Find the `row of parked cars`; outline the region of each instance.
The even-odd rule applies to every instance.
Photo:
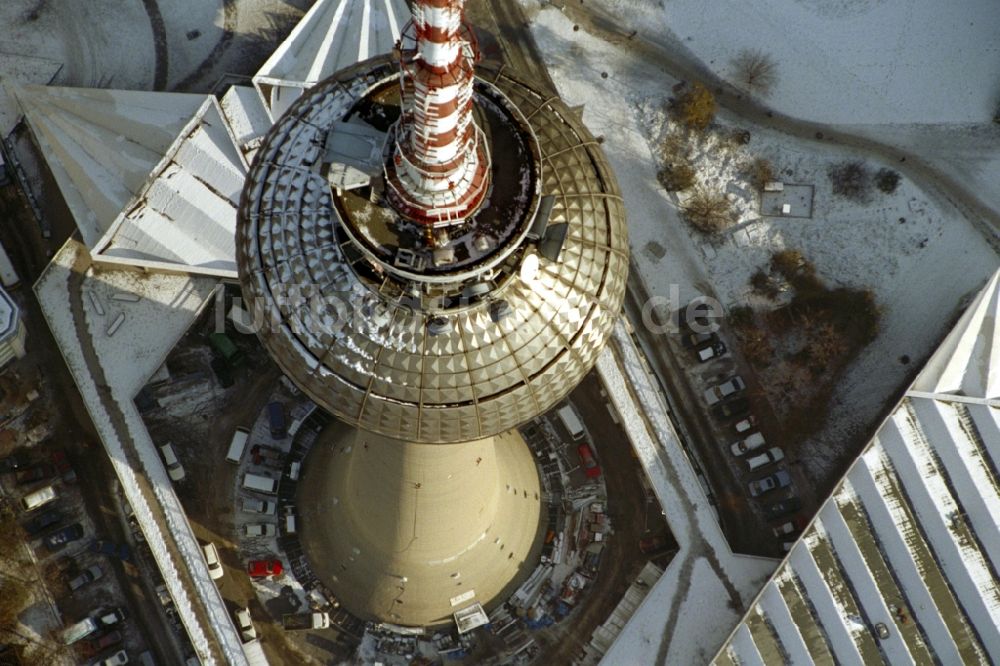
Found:
[[[733,375],[707,388],[702,396],[714,419],[728,426],[741,437],[730,445],[730,454],[743,460],[749,473],[772,468],[784,460],[785,456],[781,448],[776,446],[768,447],[764,437],[758,430],[755,416],[751,414],[751,404],[745,394],[746,383],[740,375]],[[703,332],[708,320],[699,321],[698,309],[689,307],[682,312],[694,312],[692,320],[682,319],[682,344],[693,352],[701,364],[728,354],[726,346],[716,332]],[[779,468],[765,476],[750,480],[747,485],[748,494],[753,498],[761,498],[775,491],[792,487],[791,474],[784,468]],[[801,501],[794,496],[767,504],[763,508],[767,520],[778,520],[801,510]],[[784,541],[797,533],[796,522],[786,522],[774,529],[774,535]],[[703,326],[691,326],[695,321]]]

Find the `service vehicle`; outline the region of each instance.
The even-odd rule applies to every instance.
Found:
[[[226,457],[226,461],[236,464],[239,464],[244,453],[249,437],[249,430],[244,427],[237,427],[232,437]]]
[[[707,404],[713,405],[726,398],[733,395],[746,388],[745,381],[739,376],[734,376],[721,383],[708,389],[704,393],[704,397]]]
[[[249,560],[247,569],[248,573],[251,578],[262,578],[270,576],[276,576],[281,575],[283,568],[281,561],[276,559],[271,560]]]
[[[770,520],[777,519],[801,510],[803,505],[801,499],[797,497],[790,497],[767,505],[764,509],[765,516]]]
[[[276,532],[276,528],[274,524],[268,523],[251,523],[244,525],[244,532],[247,537],[268,537],[275,536]]]
[[[177,458],[171,442],[169,442],[159,447],[165,463],[166,468],[169,478],[173,481],[182,481],[185,477],[185,472],[181,464]]]
[[[276,515],[276,502],[250,497],[243,497],[241,505],[242,511],[246,513],[254,513],[268,515]]]
[[[88,617],[64,628],[60,633],[59,637],[64,644],[69,645],[89,636],[98,630],[100,625],[94,618]]]
[[[267,405],[269,424],[269,428],[272,439],[284,439],[287,435],[287,427],[285,415],[285,408],[284,404],[278,401],[273,401]]]
[[[71,591],[75,591],[94,581],[100,579],[104,573],[100,566],[96,565],[92,565],[73,578],[68,581],[68,585]]]
[[[239,608],[234,611],[234,617],[237,628],[244,642],[248,642],[257,638],[257,633],[253,625],[249,610],[248,608]]]
[[[596,478],[601,476],[601,470],[594,457],[593,453],[589,444],[583,441],[577,448],[578,453],[584,473],[588,478]]]
[[[764,446],[765,442],[763,435],[758,432],[754,432],[745,438],[734,443],[730,447],[731,453],[735,456],[741,456],[748,452]]]
[[[778,447],[773,447],[764,452],[747,458],[747,462],[750,472],[770,464],[780,461],[784,459],[783,451]]]
[[[751,496],[756,497],[774,490],[787,487],[791,485],[791,477],[787,470],[781,469],[776,472],[760,479],[752,481],[747,485]]]
[[[55,489],[51,484],[24,496],[21,500],[22,508],[26,511],[33,511],[56,499],[57,495]]]
[[[242,486],[244,489],[273,495],[277,493],[277,480],[270,477],[258,474],[245,473]]]
[[[214,580],[221,578],[225,574],[221,564],[216,546],[211,542],[202,546],[203,553],[207,564],[210,577]]]
[[[315,629],[324,629],[329,628],[330,622],[328,613],[324,612],[313,612],[309,613],[285,614],[282,618],[282,625],[284,629],[289,631]]]
[[[44,543],[47,549],[51,551],[56,551],[61,549],[68,544],[81,538],[84,533],[84,529],[80,523],[74,523],[49,535],[44,539]]]
[[[557,410],[556,414],[559,419],[573,441],[583,439],[585,432],[584,427],[575,409],[572,405],[567,404]]]

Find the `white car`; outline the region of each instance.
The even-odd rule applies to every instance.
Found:
[[[244,642],[248,642],[257,638],[257,633],[253,625],[251,618],[250,613],[248,608],[241,608],[234,611],[234,618],[238,629]]]
[[[118,652],[98,662],[99,666],[122,666],[129,663],[129,659],[125,650],[119,650]]]
[[[275,536],[276,532],[275,524],[265,523],[251,523],[244,526],[245,534],[248,537],[270,537]]]
[[[735,376],[705,391],[704,395],[707,405],[714,405],[723,399],[733,395],[746,388],[744,380],[739,376]]]
[[[773,447],[768,450],[760,454],[748,458],[747,461],[750,472],[773,463],[784,459],[783,451],[778,447]]]
[[[274,502],[250,497],[246,497],[242,499],[242,511],[248,513],[255,513],[269,515],[276,515],[276,506]]]
[[[734,456],[741,456],[748,452],[761,447],[766,443],[763,437],[759,432],[755,432],[744,439],[736,442],[731,445],[731,451]]]
[[[185,477],[185,472],[177,458],[173,449],[172,444],[168,443],[160,447],[164,460],[168,474],[171,480],[176,481],[182,481]]]
[[[209,543],[203,546],[203,551],[210,575],[214,581],[224,576],[224,571],[220,561],[217,549],[214,543]]]

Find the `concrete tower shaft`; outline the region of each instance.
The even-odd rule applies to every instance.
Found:
[[[474,68],[478,55],[473,35],[464,22],[464,0],[416,0],[413,5],[413,17],[404,29],[401,39],[401,115],[390,136],[391,159],[386,162],[387,195],[390,203],[404,217],[432,227],[461,223],[476,212],[484,199],[490,185],[490,158],[485,139],[473,119]]]

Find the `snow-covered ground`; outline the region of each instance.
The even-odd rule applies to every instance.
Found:
[[[709,243],[680,220],[675,201],[663,191],[656,179],[658,142],[666,130],[664,104],[675,81],[628,51],[579,31],[555,8],[546,8],[536,15],[531,27],[562,95],[570,105],[584,104],[584,120],[594,133],[605,136],[603,147],[616,172],[626,202],[634,263],[652,295],[666,297],[679,293],[675,308],[699,293],[712,295],[728,306],[742,302],[752,273],[767,264],[773,251],[787,248],[800,249],[830,285],[872,289],[882,311],[881,334],[848,370],[836,393],[829,426],[808,449],[818,452],[807,468],[818,479],[828,472],[835,456],[824,455],[861,429],[872,427],[886,400],[904,385],[911,368],[928,356],[956,316],[963,297],[978,290],[1000,261],[976,230],[948,202],[936,200],[904,178],[893,196],[874,190],[870,204],[857,204],[833,195],[826,169],[853,157],[851,153],[817,142],[798,140],[723,116],[722,123],[751,130],[749,145],[724,147],[712,139],[695,150],[694,161],[701,182],[715,191],[732,191],[742,218],[720,243]],[[752,190],[740,174],[740,165],[756,155],[770,158],[784,182],[812,184],[815,189],[812,219],[759,219],[754,195],[741,200],[740,190]],[[893,166],[867,161],[869,171]],[[909,366],[898,362],[903,354],[913,359]]]
[[[767,101],[777,110],[792,116],[833,124],[876,123],[987,123],[1000,103],[1000,14],[995,0],[758,0],[747,2],[739,0],[670,0],[664,3],[647,0],[608,0],[601,5],[627,26],[658,42],[670,41],[685,48],[721,77],[737,85],[740,80],[731,60],[744,49],[758,49],[771,56],[777,64],[778,81]]]

